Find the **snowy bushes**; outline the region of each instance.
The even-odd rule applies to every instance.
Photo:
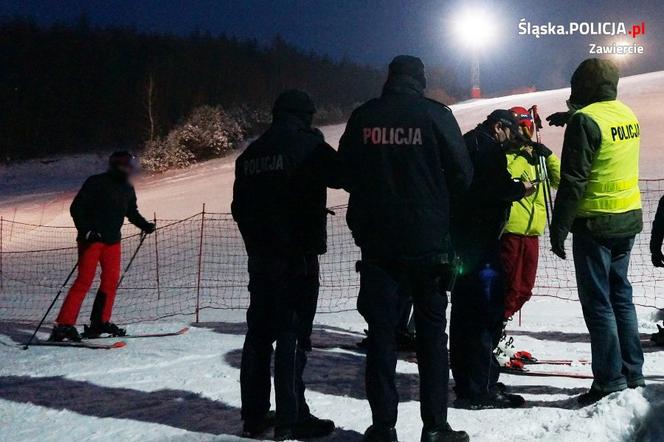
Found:
[[[141,157],[142,167],[149,172],[162,172],[167,170],[187,167],[197,162],[220,157],[237,148],[245,137],[256,136],[267,128],[272,120],[271,110],[266,107],[251,108],[245,105],[237,106],[227,110],[219,106],[206,106],[196,107],[187,118],[175,127],[165,136],[146,142]],[[316,124],[330,124],[342,122],[348,112],[337,106],[322,106],[315,116]]]
[[[186,167],[196,162],[223,156],[237,147],[243,138],[243,131],[236,118],[219,106],[202,106],[194,109],[189,117],[183,122],[170,131],[166,137],[155,139],[146,143],[141,159],[144,170],[152,172],[159,172],[174,168],[181,168]]]

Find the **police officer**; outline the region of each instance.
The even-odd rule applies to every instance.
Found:
[[[501,335],[503,321],[505,288],[503,268],[500,255],[500,238],[508,220],[512,203],[532,194],[536,190],[532,183],[512,179],[507,167],[506,151],[520,144],[518,139],[519,129],[518,123],[511,111],[500,109],[492,112],[483,123],[463,136],[475,170],[473,181],[468,192],[454,203],[453,237],[456,251],[460,259],[460,269],[452,295],[452,305],[450,331],[451,338],[450,355],[458,406],[473,408],[504,408],[521,406],[524,402],[523,397],[502,391],[498,383],[500,368],[493,352]]]
[[[319,255],[326,252],[326,186],[338,186],[336,152],[325,142],[321,132],[311,126],[315,108],[309,96],[302,91],[290,90],[279,95],[273,109],[273,124],[237,158],[232,212],[241,232],[248,255],[250,305],[247,314],[248,329],[243,350],[241,368],[241,385],[243,433],[246,437],[259,437],[273,424],[275,440],[304,439],[325,436],[334,430],[334,422],[317,418],[311,414],[305,400],[302,375],[306,362],[306,352],[311,350],[310,336],[317,303],[319,284]],[[270,362],[275,340],[275,375],[276,419],[270,412]]]
[[[551,244],[554,253],[564,259],[566,255],[564,242],[569,232],[573,232],[573,254],[580,302],[591,339],[592,361],[594,380],[590,390],[578,398],[581,405],[588,405],[615,391],[641,386],[645,384],[642,372],[643,354],[638,329],[638,322],[632,299],[632,288],[627,276],[631,251],[635,237],[642,229],[642,206],[638,183],[639,173],[640,128],[638,119],[629,107],[617,100],[618,69],[612,61],[599,59],[587,59],[581,63],[572,76],[568,112],[555,114],[547,119],[553,124],[566,124],[561,163],[561,180],[555,203],[551,228]]]
[[[389,75],[381,97],[368,101],[353,112],[340,142],[340,154],[344,168],[345,186],[350,194],[347,222],[362,253],[360,269],[361,283],[357,308],[368,323],[366,390],[372,412],[373,424],[365,433],[365,441],[396,441],[398,396],[395,381],[396,356],[395,338],[404,302],[412,296],[415,312],[418,364],[421,382],[420,402],[423,424],[422,441],[468,441],[468,435],[462,431],[453,431],[447,423],[447,393],[448,377],[447,338],[445,331],[447,297],[441,286],[449,257],[449,193],[462,193],[471,181],[472,169],[457,122],[448,107],[423,97],[423,91],[426,86],[424,67],[420,59],[412,56],[396,56],[389,66]]]

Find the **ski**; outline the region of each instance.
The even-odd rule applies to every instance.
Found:
[[[79,342],[67,341],[62,341],[58,342],[54,341],[35,341],[30,344],[30,346],[50,346],[59,347],[82,348],[92,349],[107,350],[121,348],[125,347],[126,343],[122,341],[118,341],[111,343],[107,344],[97,343],[92,343],[83,341]]]
[[[507,374],[511,374],[521,376],[546,377],[565,377],[579,379],[593,379],[593,375],[589,374],[570,372],[562,372],[536,371],[528,369],[511,369],[502,367],[500,372]]]
[[[565,365],[570,366],[575,364],[586,365],[592,364],[590,360],[580,359],[581,360],[561,359],[537,359],[533,361],[524,361],[525,365]]]
[[[130,334],[119,337],[125,339],[148,338],[166,337],[171,336],[176,336],[184,334],[189,331],[189,327],[184,327],[178,331],[172,332],[155,333],[137,334]],[[119,338],[113,336],[100,336],[95,338],[84,338],[84,340],[97,340],[102,339]]]

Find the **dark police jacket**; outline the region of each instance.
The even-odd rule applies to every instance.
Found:
[[[102,242],[109,244],[115,243],[121,240],[121,230],[125,217],[133,224],[142,230],[148,228],[150,223],[138,212],[135,190],[126,177],[119,172],[109,171],[104,173],[91,176],[86,180],[71,204],[70,212],[78,232],[78,240],[83,240],[88,232],[92,231],[101,235]]]
[[[487,126],[480,125],[463,136],[474,167],[474,177],[468,192],[454,201],[453,235],[455,250],[461,256],[465,270],[472,270],[480,260],[489,259],[498,252],[499,239],[508,220],[512,202],[524,198],[525,188],[523,184],[512,179],[507,167],[507,161],[504,149],[491,135]]]
[[[449,250],[449,209],[450,193],[463,193],[472,179],[472,167],[457,123],[450,109],[439,103],[425,98],[418,83],[406,77],[388,81],[381,97],[367,102],[354,111],[341,138],[339,151],[343,167],[344,186],[350,194],[347,222],[365,260],[425,261],[446,262]]]
[[[325,142],[322,134],[293,114],[281,114],[264,134],[251,144],[236,160],[232,212],[242,234],[248,254],[273,254],[277,255],[322,254],[326,252],[326,187],[340,187],[336,151]]]
[[[664,241],[664,197],[662,197],[659,202],[657,210],[656,215],[653,222],[651,240],[650,245],[651,253],[661,253],[662,245]]]

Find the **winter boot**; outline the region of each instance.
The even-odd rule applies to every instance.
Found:
[[[499,346],[494,350],[494,354],[498,363],[500,367],[515,370],[524,370],[524,362],[519,359],[513,359],[508,356]]]
[[[651,335],[650,339],[655,345],[660,346],[664,346],[664,328],[658,324],[657,325],[658,329],[657,333]]]
[[[62,325],[56,325],[53,329],[49,338],[48,337],[48,341],[53,342],[60,342],[64,341],[79,342],[81,341],[81,337],[77,330],[74,326]]]
[[[446,424],[438,428],[428,430],[422,429],[421,442],[469,442],[470,439],[468,434],[464,431],[454,431],[447,422]]]
[[[258,438],[266,432],[270,427],[274,426],[275,420],[275,411],[270,411],[263,416],[259,418],[255,419],[248,419],[244,421],[243,426],[242,437],[249,438]]]
[[[525,399],[519,395],[502,392],[496,392],[498,393],[477,398],[471,398],[468,402],[468,408],[477,410],[482,409],[494,409],[519,408],[525,404]]]
[[[515,349],[514,342],[514,337],[508,337],[505,330],[498,344],[496,349],[502,351],[508,358],[513,360],[515,359],[520,360],[524,362],[536,362],[536,360],[531,353],[523,350],[519,351]]]
[[[325,419],[320,419],[310,414],[308,417],[299,421],[291,427],[279,427],[275,428],[274,439],[278,441],[289,440],[293,439],[300,440],[306,440],[324,437],[332,433],[335,429],[335,425],[333,421]]]
[[[592,388],[587,392],[578,396],[577,401],[580,406],[583,407],[591,405],[599,401],[605,397],[615,392],[603,392],[599,390]]]
[[[123,329],[110,322],[100,323],[91,322],[90,326],[84,326],[84,331],[82,337],[89,339],[99,338],[98,337],[103,334],[108,334],[114,337],[126,336],[126,329]]]
[[[372,425],[366,431],[363,438],[363,442],[399,442],[397,437],[397,433],[395,428],[383,428]]]

